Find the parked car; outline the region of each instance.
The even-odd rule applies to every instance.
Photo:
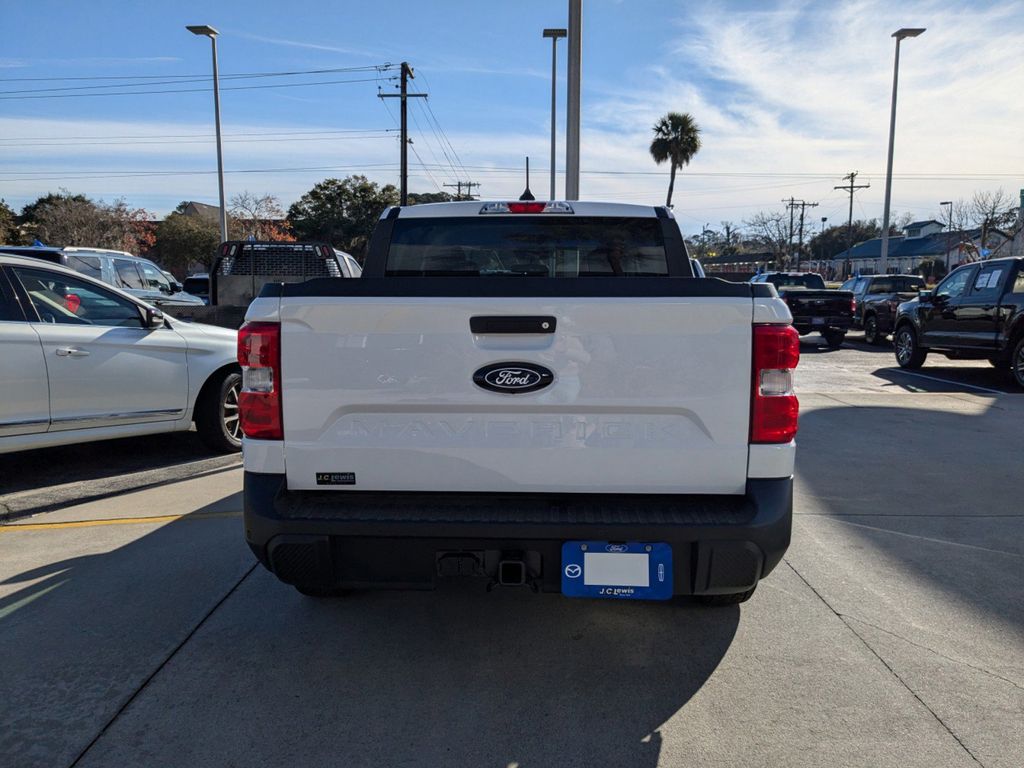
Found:
[[[203,303],[201,299],[182,290],[182,286],[151,261],[126,252],[104,249],[76,247],[57,248],[53,247],[0,246],[0,252],[39,259],[62,265],[125,291],[147,303],[162,307],[199,306]]]
[[[952,359],[985,359],[998,368],[1010,371],[1018,385],[1024,388],[1024,257],[1013,257],[990,260],[963,266],[953,271],[931,291],[922,291],[917,298],[901,304],[897,312],[894,339],[896,360],[901,367],[911,369],[920,368],[930,352],[938,352]]]
[[[223,452],[239,451],[241,435],[237,404],[241,378],[236,356],[236,333],[221,328],[178,322],[165,317],[160,309],[144,303],[131,294],[64,267],[37,259],[0,254],[0,346],[3,350],[0,377],[3,407],[0,411],[0,453],[119,437],[188,430],[194,423],[201,438],[212,449]]]
[[[823,277],[817,273],[777,272],[768,272],[753,276],[751,283],[768,283],[775,286],[779,296],[786,302],[793,317],[793,325],[801,336],[816,331],[820,332],[829,347],[835,349],[841,345],[852,322],[853,308],[853,294],[846,290],[827,290]]]
[[[852,291],[854,298],[853,328],[865,330],[865,342],[872,345],[882,343],[893,330],[897,307],[903,302],[913,298],[926,287],[925,278],[915,275],[890,275],[886,274],[849,278],[840,289]]]
[[[348,588],[427,589],[454,578],[601,599],[660,599],[692,594],[711,604],[742,603],[781,560],[790,540],[797,404],[791,385],[800,345],[788,310],[770,286],[694,278],[678,226],[667,208],[609,203],[496,201],[443,203],[388,209],[376,225],[361,279],[268,283],[251,305],[239,336],[239,360],[243,363],[244,532],[254,553],[278,578],[313,596]]]

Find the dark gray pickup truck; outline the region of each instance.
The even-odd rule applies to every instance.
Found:
[[[769,272],[754,276],[750,283],[769,283],[775,286],[779,295],[787,304],[793,317],[793,325],[801,336],[815,331],[820,332],[830,348],[839,348],[853,322],[854,306],[854,297],[851,291],[827,289],[823,278],[815,273]]]
[[[886,274],[850,278],[841,286],[841,290],[850,290],[854,296],[854,309],[853,328],[863,328],[865,335],[865,342],[874,345],[881,344],[893,330],[897,309],[900,304],[916,297],[926,286],[924,278],[918,275],[899,275]]]

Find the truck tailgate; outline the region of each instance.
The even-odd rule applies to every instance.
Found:
[[[752,301],[748,296],[591,297],[424,297],[406,296],[282,297],[280,310],[283,417],[288,488],[294,490],[670,493],[741,494],[746,484],[750,392]],[[516,394],[490,391],[474,383],[474,373],[496,362],[540,365],[554,373],[554,382],[540,390]],[[471,332],[471,317],[554,317],[554,333]]]

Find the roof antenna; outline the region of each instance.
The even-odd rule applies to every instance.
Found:
[[[532,201],[536,199],[529,187],[529,158],[527,155],[526,160],[526,188],[518,200],[522,201]]]

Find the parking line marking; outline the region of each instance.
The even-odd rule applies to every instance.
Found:
[[[991,393],[1000,395],[1009,393],[1000,390],[996,390],[971,384],[943,379],[915,372],[912,372],[897,368],[893,370],[904,375],[915,376],[922,378],[949,385],[965,387]],[[946,393],[935,393],[938,394],[948,394]]]
[[[184,519],[193,520],[231,518],[242,516],[240,511],[228,512],[192,513],[143,517],[103,519],[46,523],[35,523],[13,524],[0,526],[0,534],[17,531],[32,530],[49,530],[103,526],[164,523]]]

